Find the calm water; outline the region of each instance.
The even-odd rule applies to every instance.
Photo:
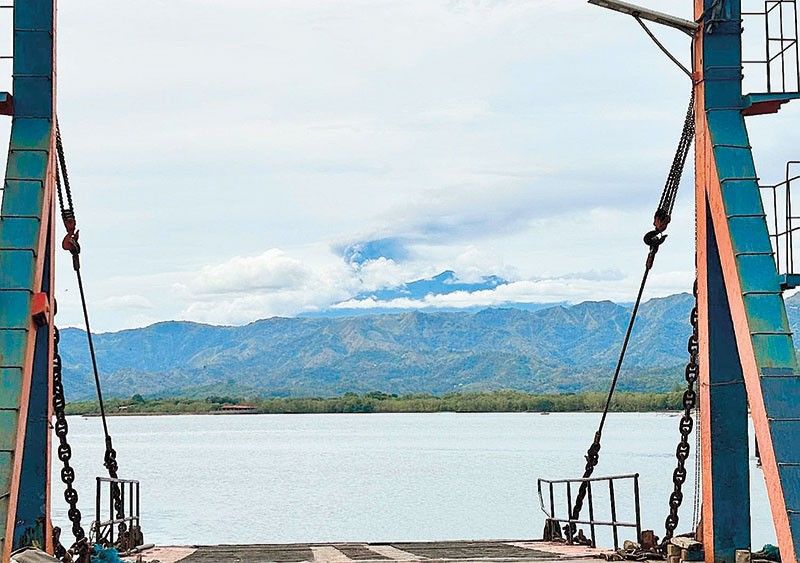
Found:
[[[583,455],[597,425],[597,414],[442,414],[330,415],[252,415],[121,417],[109,420],[118,455],[121,476],[141,480],[145,540],[159,544],[520,538],[539,537],[544,523],[535,491],[536,477],[578,476],[583,466]],[[643,525],[662,533],[677,436],[678,417],[663,414],[613,414],[607,424],[598,474],[641,473]],[[94,514],[94,477],[103,474],[101,424],[98,418],[70,417],[69,422],[82,509],[87,520]],[[752,460],[754,545],[760,546],[774,537],[761,474]],[[61,484],[55,481],[54,510],[57,525],[66,523]],[[692,474],[691,470],[682,521],[691,520]],[[620,511],[631,508],[630,498],[622,495]]]

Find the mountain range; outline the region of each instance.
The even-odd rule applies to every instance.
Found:
[[[380,391],[399,394],[512,389],[534,392],[566,392],[606,389],[630,312],[629,305],[601,301],[567,305],[543,306],[539,309],[493,308],[472,312],[407,312],[326,318],[269,318],[241,326],[216,326],[180,321],[161,322],[147,327],[94,335],[105,395],[127,397],[137,393],[147,396],[204,396],[218,393],[267,396],[327,396],[350,392]],[[662,391],[681,385],[693,298],[686,293],[650,300],[642,304],[619,386],[621,390]],[[68,398],[72,400],[92,398],[94,390],[84,331],[73,328],[62,329],[60,349]],[[790,298],[786,301],[793,330],[800,320],[800,299]]]

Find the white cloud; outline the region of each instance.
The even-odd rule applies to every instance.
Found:
[[[399,298],[386,301],[380,301],[373,298],[353,299],[333,305],[333,309],[353,309],[402,308],[415,309],[462,308],[505,306],[523,303],[555,303],[564,302],[575,303],[592,300],[606,299],[623,302],[632,301],[638,283],[637,279],[612,280],[590,276],[582,277],[577,274],[550,279],[526,280],[516,281],[490,289],[469,292],[461,291],[445,294],[430,294],[421,299]],[[670,272],[666,274],[654,275],[648,296],[656,296],[687,291],[687,282],[691,288],[690,277],[683,272]]]
[[[205,301],[197,301],[190,303],[180,315],[181,319],[214,324],[242,324],[264,318],[279,316],[294,316],[300,313],[317,311],[335,301],[336,295],[324,292],[312,294],[305,291],[282,291],[269,294],[263,294],[241,295],[233,297],[226,297]]]
[[[256,290],[271,290],[296,289],[309,283],[314,273],[298,259],[289,257],[281,249],[271,249],[257,256],[242,257],[237,256],[221,264],[203,267],[190,285],[191,290],[205,294],[237,293]]]
[[[220,264],[206,266],[188,283],[177,288],[188,302],[181,313],[183,319],[214,323],[237,324],[273,316],[290,316],[305,312],[315,311],[353,295],[361,285],[351,269],[341,263],[314,268],[289,255],[281,249],[271,249],[259,255],[246,257],[234,257]]]
[[[126,295],[110,296],[103,299],[98,303],[98,307],[105,309],[117,309],[142,310],[153,309],[154,305],[151,300],[141,295],[128,294]]]
[[[397,286],[412,280],[434,275],[438,273],[418,264],[399,263],[393,260],[382,257],[377,259],[368,261],[354,268],[352,274],[359,282],[361,291],[368,291]]]
[[[289,316],[332,309],[410,308],[415,309],[462,308],[500,306],[522,303],[580,302],[586,300],[606,299],[630,301],[638,284],[638,278],[625,276],[617,270],[570,272],[539,276],[534,279],[518,279],[491,289],[474,291],[458,291],[446,294],[430,294],[421,299],[401,298],[380,301],[372,297],[357,297],[378,289],[397,287],[405,283],[437,274],[446,268],[423,261],[396,262],[382,257],[352,267],[340,261],[316,266],[304,264],[279,248],[251,257],[237,257],[220,264],[205,267],[187,285],[177,285],[177,292],[186,303],[180,317],[187,320],[212,323],[239,324],[273,316]],[[500,272],[503,268],[476,248],[468,247],[451,261],[461,282],[478,282],[489,272]],[[686,290],[692,282],[686,272],[653,272],[649,294],[662,295]]]

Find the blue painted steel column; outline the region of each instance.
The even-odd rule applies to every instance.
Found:
[[[45,265],[53,198],[53,142],[55,74],[54,36],[55,0],[17,0],[14,7],[13,110],[11,136],[0,218],[0,521],[3,525],[1,557],[6,562],[12,548],[33,540],[50,549],[49,518],[49,431],[46,423],[49,415],[50,361],[53,330],[37,328],[31,318],[33,294],[43,291],[50,294],[52,278]]]
[[[704,17],[695,50],[696,69],[700,71],[698,93],[698,143],[697,190],[705,191],[737,346],[722,349],[721,353],[738,354],[757,438],[759,442],[770,505],[784,563],[797,563],[800,553],[800,385],[793,341],[788,322],[760,195],[752,153],[742,112],[747,100],[742,96],[741,27],[741,0],[697,0],[695,14]],[[715,514],[711,534],[725,537],[736,523],[722,521]],[[727,559],[730,546],[720,546],[722,553],[716,555],[717,544],[706,545],[707,561]],[[704,472],[709,472],[713,487],[719,487],[718,466],[709,459],[704,459]],[[736,517],[749,521],[750,515],[731,505],[725,517],[732,520]],[[738,423],[732,419],[712,429],[712,437]],[[718,494],[716,490],[704,494]]]
[[[698,229],[703,229],[705,253],[698,253],[704,263],[699,266],[698,286],[700,331],[704,333],[700,341],[701,372],[700,379],[702,444],[706,467],[703,477],[703,523],[706,548],[715,563],[734,563],[736,550],[751,548],[750,519],[748,424],[748,406],[744,382],[716,239],[709,213],[707,208],[705,213],[698,213]]]

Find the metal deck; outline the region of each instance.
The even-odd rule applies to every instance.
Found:
[[[143,552],[143,561],[166,563],[260,563],[266,562],[287,563],[326,563],[416,561],[458,562],[463,563],[467,561],[524,563],[529,562],[543,563],[548,562],[568,563],[595,557],[600,559],[603,550],[537,541],[438,541],[431,542],[341,543],[232,545],[165,547],[156,547]]]

